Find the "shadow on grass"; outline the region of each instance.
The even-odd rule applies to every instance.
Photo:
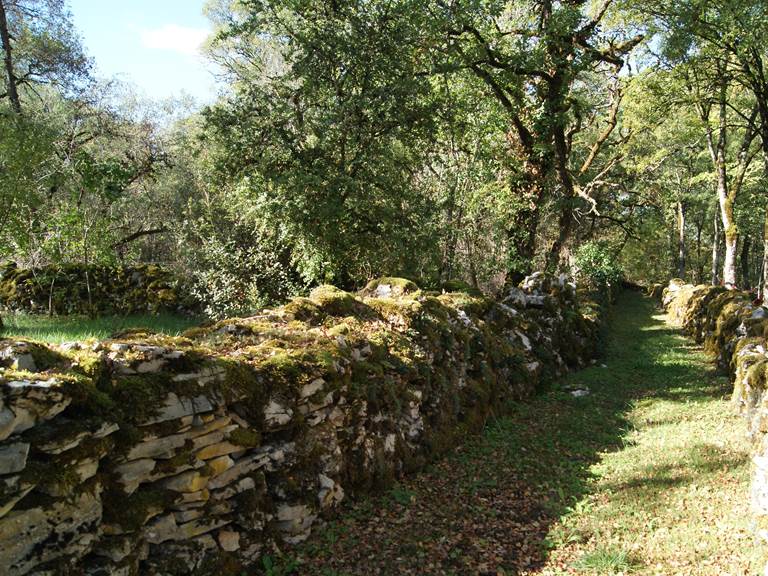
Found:
[[[528,402],[515,404],[490,423],[482,436],[470,439],[449,456],[397,487],[398,494],[408,494],[408,498],[393,498],[391,493],[348,504],[339,517],[317,531],[309,541],[294,552],[300,567],[292,573],[329,575],[412,574],[517,574],[522,570],[535,571],[545,563],[550,527],[589,492],[593,475],[591,468],[605,452],[623,449],[633,444],[627,436],[633,427],[626,416],[634,403],[655,398],[682,405],[724,397],[723,380],[712,371],[701,353],[656,315],[651,302],[634,293],[625,293],[614,311],[605,368],[599,364],[567,377]],[[694,481],[690,474],[665,464],[647,469],[647,476],[612,487],[615,491],[640,489],[652,505],[662,506],[661,491]],[[702,445],[679,457],[697,460],[696,473],[706,474],[743,463]],[[575,387],[590,389],[590,395],[576,399],[566,391]]]

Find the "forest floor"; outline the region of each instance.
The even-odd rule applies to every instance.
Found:
[[[748,507],[749,459],[744,423],[730,408],[728,378],[716,373],[701,350],[657,314],[651,301],[633,293],[625,293],[614,310],[606,357],[592,367],[570,375],[531,401],[514,405],[504,416],[489,422],[484,435],[469,439],[450,455],[383,494],[348,503],[336,519],[315,530],[311,539],[299,548],[265,557],[262,573],[272,576],[302,574],[326,576],[379,575],[562,575],[566,574],[715,575],[720,576],[758,574],[759,553],[751,531]],[[569,392],[577,387],[590,390],[588,395],[576,398]]]

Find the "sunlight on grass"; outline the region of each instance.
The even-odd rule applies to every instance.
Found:
[[[598,549],[583,556],[574,564],[574,568],[580,570],[602,575],[611,575],[624,572],[633,568],[636,563],[627,550],[612,547],[605,549]]]
[[[717,374],[702,351],[660,322],[664,317],[654,316],[653,321],[625,320],[628,329],[634,321],[642,324],[629,331],[618,325],[611,348],[614,370],[596,387],[595,402],[604,394],[631,398],[625,416],[627,423],[621,449],[603,451],[601,460],[590,467],[594,480],[588,493],[557,522],[549,534],[553,547],[543,575],[578,574],[632,574],[651,575],[690,574],[700,576],[744,575],[758,572],[762,552],[753,544],[749,508],[749,447],[743,420],[734,415],[729,404],[729,387],[727,377]]]
[[[145,329],[168,335],[178,335],[187,329],[200,323],[200,318],[170,314],[152,315],[109,316],[94,318],[79,316],[51,316],[15,313],[1,315],[5,327],[0,333],[0,337],[11,338],[15,337],[54,343],[60,343],[70,341],[101,340],[121,331],[132,329]]]

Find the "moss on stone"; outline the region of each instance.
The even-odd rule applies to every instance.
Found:
[[[329,285],[322,285],[312,290],[309,297],[322,313],[326,315],[341,317],[349,316],[362,315],[365,310],[362,303],[349,293]]]
[[[176,495],[173,491],[153,488],[140,488],[131,495],[127,495],[118,487],[108,487],[102,495],[103,513],[103,518],[106,523],[118,525],[128,532],[134,532],[138,530],[153,516],[169,507],[175,501]]]
[[[308,298],[296,297],[283,307],[283,311],[296,320],[304,322],[315,322],[322,319],[323,314],[320,308],[315,302]]]
[[[228,439],[232,444],[248,448],[253,448],[261,446],[262,440],[261,433],[253,428],[245,428],[239,427],[231,432]]]

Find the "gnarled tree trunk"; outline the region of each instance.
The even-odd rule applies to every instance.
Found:
[[[17,79],[14,72],[12,50],[8,25],[7,13],[5,7],[5,0],[0,0],[0,41],[2,42],[4,67],[6,79],[7,93],[13,109],[16,113],[21,113],[21,106],[17,88]]]

